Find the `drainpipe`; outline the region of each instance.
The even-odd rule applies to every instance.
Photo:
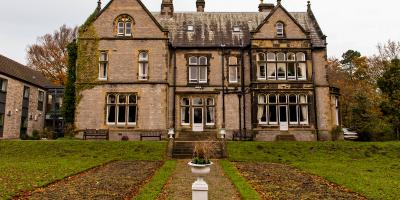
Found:
[[[312,65],[312,77],[313,81],[314,95],[314,111],[315,121],[315,125],[317,141],[319,141],[320,140],[319,135],[318,121],[317,110],[317,99],[316,95],[317,95],[316,89],[316,85],[315,80],[316,82],[315,67],[315,62],[313,58],[313,51],[311,51]]]
[[[173,47],[173,54],[174,64],[173,62],[174,68],[174,72],[173,77],[174,75],[173,88],[173,127],[176,134],[176,80],[177,76],[176,78],[177,73],[175,72],[177,72],[176,57],[176,47]]]
[[[253,103],[254,101],[252,85],[253,79],[253,65],[252,52],[251,45],[250,43],[249,53],[250,69],[250,86],[251,102],[251,107],[253,108]],[[254,118],[253,120],[254,113],[255,111],[253,110],[255,109],[251,109],[251,114],[252,118],[251,123],[251,127],[253,130],[253,122]]]
[[[225,128],[226,117],[225,112],[225,89],[224,85],[225,77],[224,71],[225,72],[224,68],[225,64],[224,60],[225,54],[225,48],[224,50],[225,45],[222,44],[221,47],[222,56],[221,57],[221,61],[222,79],[221,84],[222,90],[223,110],[223,119],[222,128]]]
[[[246,101],[245,88],[246,90],[245,83],[245,75],[244,58],[244,47],[242,42],[241,53],[241,92],[243,100],[243,121],[244,133],[247,134],[246,121]]]

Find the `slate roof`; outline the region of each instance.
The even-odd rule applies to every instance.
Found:
[[[184,12],[175,12],[172,18],[167,18],[158,13],[152,13],[153,15],[162,26],[170,32],[170,38],[173,46],[180,47],[219,47],[223,44],[227,47],[237,47],[249,45],[251,36],[251,31],[255,30],[263,21],[268,16],[269,12]],[[326,47],[325,37],[319,27],[313,15],[311,15],[307,12],[292,12],[290,13],[297,22],[303,27],[305,31],[310,32],[310,36],[313,47]],[[195,31],[187,31],[187,25],[193,25]],[[240,27],[241,31],[239,32],[232,32],[235,26]]]
[[[2,74],[31,84],[42,88],[50,88],[56,86],[53,84],[49,81],[39,72],[21,64],[6,57],[0,54],[0,74]]]

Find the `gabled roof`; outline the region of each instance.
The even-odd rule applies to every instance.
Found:
[[[147,8],[141,1],[142,0],[136,0],[141,6],[148,15],[153,21],[160,29],[163,32],[167,32],[169,31],[165,30],[152,14]],[[102,9],[100,11],[96,18],[96,19],[100,16],[101,16],[104,11],[108,9],[108,8],[112,3],[115,0],[110,0],[108,4]]]
[[[278,3],[278,4],[268,15],[263,21],[253,32],[258,32],[263,26],[274,14],[278,9],[282,9],[292,20],[301,30],[303,33],[307,35],[308,34],[306,30],[305,30],[303,26],[301,26],[297,20],[281,5],[283,4]]]
[[[172,18],[167,18],[158,13],[153,13],[154,17],[159,21],[162,26],[170,31],[170,40],[173,46],[178,47],[221,47],[221,45],[225,45],[227,47],[238,47],[250,45],[251,32],[257,29],[264,21],[270,13],[264,12],[179,12],[175,12]],[[317,25],[307,12],[291,12],[290,15],[294,20],[305,32],[309,32],[311,41],[313,47],[324,47],[326,46],[324,37],[320,36]],[[193,25],[195,31],[187,31],[187,25]],[[232,28],[236,26],[240,27],[241,31],[239,32],[234,32]]]
[[[26,82],[39,87],[42,88],[50,88],[56,86],[48,80],[39,72],[21,64],[2,55],[0,55],[0,74],[2,74],[9,77],[17,79],[21,81]]]

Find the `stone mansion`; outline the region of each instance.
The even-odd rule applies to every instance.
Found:
[[[327,63],[327,47],[326,38],[319,26],[309,3],[303,12],[288,12],[279,0],[274,4],[261,2],[258,6],[260,12],[205,12],[206,2],[202,0],[193,1],[193,6],[197,6],[197,12],[175,12],[173,0],[162,0],[161,12],[150,12],[140,0],[111,0],[103,9],[100,2],[92,20],[79,35],[78,43],[85,44],[79,47],[77,71],[77,84],[78,92],[75,124],[77,129],[110,129],[110,139],[120,140],[123,135],[135,140],[141,132],[159,131],[166,132],[172,128],[178,138],[184,134],[196,132],[217,133],[222,129],[226,130],[227,138],[238,132],[256,134],[256,140],[274,141],[283,136],[289,136],[299,141],[331,140],[330,130],[340,125],[338,90],[328,84],[326,69]],[[80,66],[86,59],[89,64],[85,67]]]

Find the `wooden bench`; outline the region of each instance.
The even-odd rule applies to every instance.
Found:
[[[254,132],[252,131],[245,131],[239,132],[241,131],[236,131],[233,134],[233,136],[232,140],[235,141],[253,141],[255,136]]]
[[[107,129],[102,129],[98,130],[94,129],[87,129],[84,131],[83,138],[85,140],[87,140],[88,137],[95,137],[97,139],[104,139],[109,140],[109,130]]]
[[[159,138],[160,142],[162,138],[162,132],[143,132],[145,133],[140,133],[140,139],[142,142],[143,138]]]

